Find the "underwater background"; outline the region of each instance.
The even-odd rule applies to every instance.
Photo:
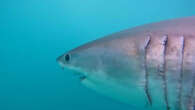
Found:
[[[143,24],[162,20],[195,15],[195,0],[0,0],[0,110],[135,110],[137,109],[130,106],[111,99],[86,88],[80,84],[79,78],[66,69],[62,70],[55,60],[60,55],[69,50],[87,42],[121,30]]]

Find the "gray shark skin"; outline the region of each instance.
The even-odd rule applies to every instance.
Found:
[[[63,67],[79,72],[82,76],[81,81],[84,85],[94,90],[113,98],[132,105],[142,110],[194,110],[195,102],[195,17],[186,17],[188,18],[183,18],[168,20],[136,27],[131,29],[128,29],[96,40],[83,45],[64,54],[57,58],[57,62]]]

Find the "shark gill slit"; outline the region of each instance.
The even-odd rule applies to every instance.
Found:
[[[182,95],[183,83],[182,85],[183,81],[182,82],[183,78],[183,61],[184,57],[183,59],[184,51],[184,37],[183,36],[179,37],[181,38],[181,48],[179,52],[179,71],[180,69],[179,74],[180,74],[178,82],[178,91],[179,89],[178,95],[178,99],[176,100],[178,100],[177,104],[178,110],[181,110],[182,108]]]
[[[152,105],[152,100],[149,90],[149,86],[148,88],[149,84],[148,80],[149,78],[148,79],[149,74],[147,68],[147,57],[146,59],[148,45],[150,44],[151,37],[149,36],[148,35],[144,46],[144,65],[145,79],[145,83],[144,87],[145,93],[147,97],[149,104]]]
[[[170,108],[168,100],[168,96],[167,85],[166,70],[166,59],[165,61],[166,53],[168,39],[168,35],[164,35],[162,38],[162,43],[161,41],[162,49],[162,61],[160,65],[159,71],[162,78],[163,83],[162,87],[163,86],[164,99],[165,101],[166,106],[166,110],[170,110]]]
[[[194,88],[195,82],[195,72],[194,75],[193,83],[192,92],[192,108],[195,109],[195,86]]]
[[[193,93],[192,99],[193,105],[192,105],[195,110],[195,86],[194,88],[195,84],[195,72],[194,74],[193,84],[192,87],[193,85],[192,90],[192,95]]]
[[[188,110],[192,110],[195,109],[194,107],[195,105],[195,87],[194,89],[195,81],[195,73],[193,73],[193,79],[192,86],[189,97],[189,101],[188,104],[189,102],[188,109]]]

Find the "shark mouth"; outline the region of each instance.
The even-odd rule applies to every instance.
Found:
[[[82,75],[84,76],[80,76],[80,81],[82,81],[86,79],[86,76]]]
[[[83,74],[81,72],[75,71],[74,70],[73,74],[79,77],[79,80],[82,81],[86,79],[87,77]]]
[[[85,75],[81,72],[78,71],[73,68],[69,68],[69,70],[74,70],[73,73],[74,75],[79,77],[80,81],[82,81],[86,79],[87,78],[86,75]],[[60,65],[62,65],[61,67],[64,71],[65,68],[63,64],[60,63]]]

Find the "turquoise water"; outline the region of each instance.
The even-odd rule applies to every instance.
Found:
[[[87,42],[108,34],[127,28],[146,23],[172,18],[195,15],[195,0],[0,0],[0,110],[136,110],[129,105],[123,104],[119,102],[103,96],[93,91],[82,86],[77,77],[73,75],[71,71],[67,70],[62,70],[56,62],[57,57],[66,51]]]

